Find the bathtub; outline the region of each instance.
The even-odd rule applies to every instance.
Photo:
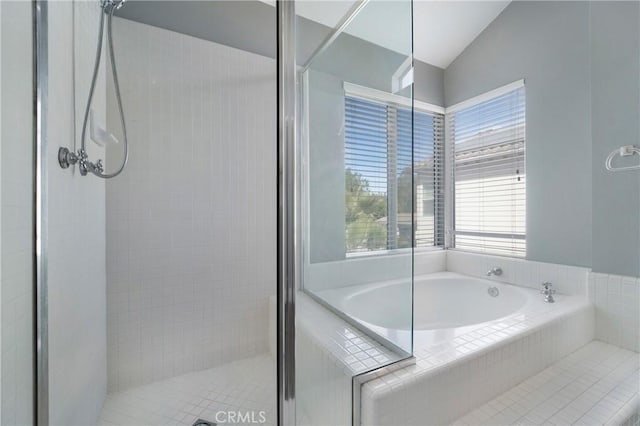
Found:
[[[441,272],[415,277],[414,284],[413,316],[411,308],[411,283],[408,279],[346,287],[316,292],[315,296],[353,321],[374,332],[388,342],[407,352],[411,352],[412,346],[418,347],[452,339],[496,321],[516,318],[520,321],[526,321],[528,315],[538,312],[548,304],[537,290],[497,282],[493,280],[477,278],[451,272]],[[556,304],[560,306],[574,297],[555,294]],[[411,325],[414,330],[412,343]]]

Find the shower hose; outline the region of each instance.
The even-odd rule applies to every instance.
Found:
[[[109,52],[109,57],[114,85],[115,93],[123,135],[124,153],[123,159],[118,169],[112,173],[105,173],[99,168],[90,168],[89,170],[95,175],[101,178],[107,179],[112,178],[120,174],[124,169],[128,160],[128,142],[124,114],[123,110],[113,46],[112,27],[112,17],[116,8],[112,5],[109,7],[105,7],[101,13],[99,28],[99,34],[95,61],[89,94],[85,111],[81,137],[81,150],[86,153],[86,144],[85,139],[90,110],[93,99],[100,64],[102,49],[104,27],[105,15],[107,16],[107,37]]]

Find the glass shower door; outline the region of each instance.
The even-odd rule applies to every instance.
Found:
[[[41,400],[51,425],[90,424],[147,425],[180,424],[277,424],[275,297],[276,293],[276,115],[276,7],[260,2],[176,1],[128,2],[91,0],[48,2],[48,30],[44,38],[49,57],[47,153],[44,179],[48,186],[48,295],[49,316],[48,401]],[[117,172],[125,157],[126,138],[128,142],[128,159],[122,173],[105,180],[103,175]],[[75,155],[58,156],[60,147]]]
[[[415,240],[413,150],[412,1],[372,1],[367,2],[330,2],[314,4],[297,3],[297,45],[300,97],[299,142],[301,147],[302,281],[296,300],[297,377],[296,410],[299,424],[349,424],[358,420],[360,375],[412,356],[412,282],[413,248]],[[336,18],[319,22],[319,14]]]

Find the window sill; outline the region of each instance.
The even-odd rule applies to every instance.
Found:
[[[352,260],[365,258],[380,257],[403,256],[408,255],[412,253],[423,253],[434,252],[444,250],[444,247],[434,246],[430,247],[408,248],[389,250],[379,250],[373,251],[348,253],[344,256],[346,260]]]

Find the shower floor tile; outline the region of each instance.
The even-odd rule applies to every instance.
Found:
[[[256,357],[235,361],[211,369],[190,373],[119,392],[108,394],[98,423],[105,426],[180,425],[191,425],[199,418],[216,423],[255,424],[274,425],[276,417],[276,363],[268,353]],[[261,411],[265,419],[262,423]]]

